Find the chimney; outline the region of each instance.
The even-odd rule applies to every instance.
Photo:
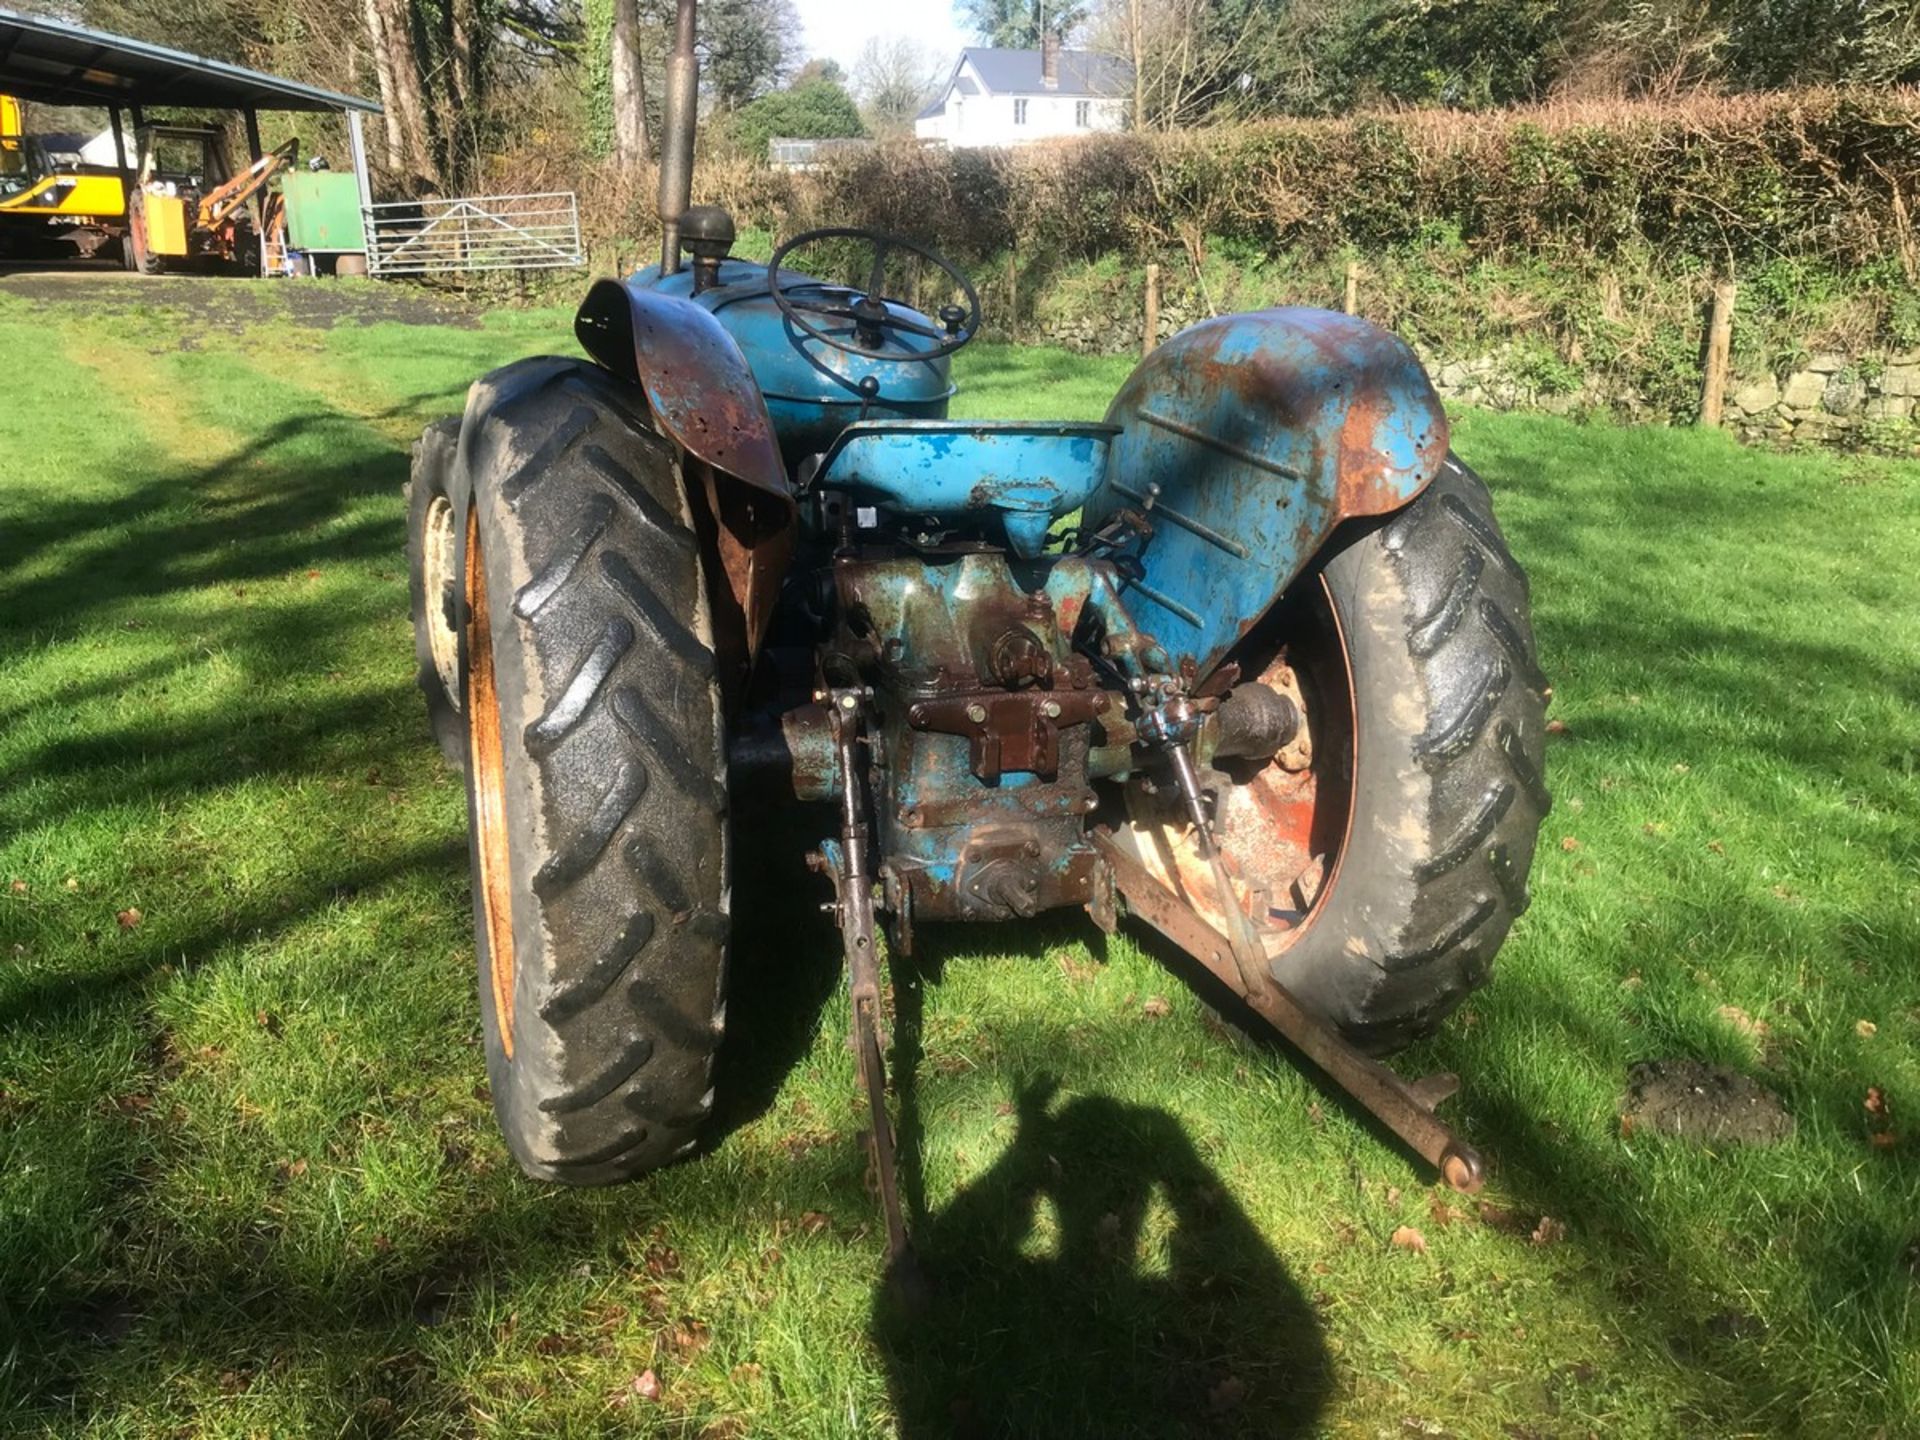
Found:
[[[1041,74],[1043,87],[1049,90],[1057,89],[1059,81],[1059,65],[1060,39],[1058,33],[1051,29],[1043,29],[1041,37]]]

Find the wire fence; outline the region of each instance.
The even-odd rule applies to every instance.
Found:
[[[415,275],[446,272],[577,267],[585,264],[576,196],[571,192],[378,202],[367,207],[365,219],[368,271],[375,276]]]

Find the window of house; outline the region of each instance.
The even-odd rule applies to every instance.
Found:
[[[1014,100],[1014,123],[1018,125],[1027,124],[1028,101],[1022,98]]]
[[[1087,128],[1090,124],[1090,118],[1091,102],[1087,100],[1076,101],[1075,110],[1075,125],[1080,128]]]

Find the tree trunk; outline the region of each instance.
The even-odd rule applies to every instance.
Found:
[[[645,84],[640,43],[639,0],[614,0],[614,25],[611,51],[611,87],[615,157],[621,174],[632,177],[644,168],[649,153]]]
[[[1132,128],[1137,131],[1146,129],[1145,96],[1145,74],[1143,0],[1130,0],[1129,13],[1129,37],[1131,53],[1133,101]]]
[[[385,143],[384,164],[388,170],[398,170],[404,164],[404,139],[395,88],[391,54],[387,44],[381,0],[364,0],[365,20],[383,114]]]
[[[448,37],[451,54],[450,74],[453,97],[462,115],[469,115],[468,107],[475,101],[477,88],[473,54],[473,41],[475,22],[475,0],[452,0],[449,9]]]
[[[391,109],[398,112],[406,164],[421,176],[437,184],[440,176],[433,154],[426,107],[421,86],[421,71],[411,28],[409,0],[369,0],[379,8],[389,66],[392,73],[393,99]]]

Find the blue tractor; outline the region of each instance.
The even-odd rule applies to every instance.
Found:
[[[809,862],[831,882],[893,1251],[905,1253],[882,1071],[880,936],[902,953],[927,922],[1021,920],[1075,906],[1109,932],[1129,913],[1194,958],[1463,1189],[1480,1183],[1480,1157],[1432,1113],[1450,1076],[1407,1084],[1373,1058],[1427,1032],[1479,983],[1527,897],[1527,875],[1548,799],[1542,776],[1546,683],[1536,662],[1525,576],[1501,537],[1484,484],[1449,452],[1447,417],[1414,354],[1395,336],[1345,314],[1284,308],[1202,321],[1150,352],[1097,424],[951,421],[950,358],[979,332],[980,304],[965,274],[925,245],[845,228],[795,235],[764,265],[731,257],[732,221],[716,207],[690,206],[694,4],[680,0],[661,185],[661,264],[590,289],[575,325],[588,359],[527,359],[479,380],[461,418],[430,427],[416,449],[410,522],[418,660],[437,732],[467,778],[480,988],[492,1096],[509,1149],[532,1176],[590,1185],[634,1177],[693,1150],[713,1103],[712,1069],[726,1014],[735,799],[754,787],[819,805],[821,838]],[[902,259],[940,277],[933,316],[888,297]],[[849,285],[811,277],[798,263],[818,244],[861,255]]]

